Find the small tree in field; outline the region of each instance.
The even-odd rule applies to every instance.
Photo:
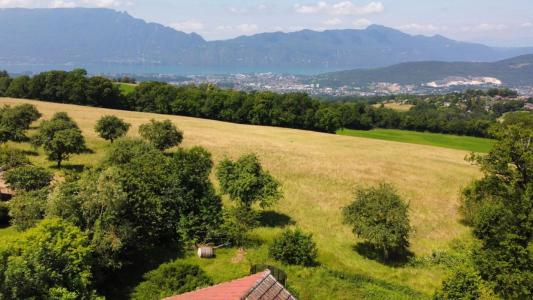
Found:
[[[162,151],[168,148],[179,145],[183,139],[183,132],[177,128],[170,120],[161,121],[151,120],[150,123],[141,125],[139,128],[139,132],[140,136],[150,142],[153,146]]]
[[[104,116],[98,120],[96,125],[95,130],[102,139],[108,140],[112,143],[117,139],[126,135],[131,125],[125,122],[121,119],[115,116]]]
[[[343,209],[344,221],[353,227],[353,232],[358,236],[364,239],[374,248],[381,251],[384,259],[388,260],[391,254],[404,254],[409,245],[408,239],[410,228],[408,214],[408,205],[404,202],[391,185],[383,183],[376,187],[372,187],[367,189],[360,189],[356,192],[355,201],[351,204]]]
[[[279,182],[266,171],[262,167],[256,155],[252,154],[248,154],[240,157],[236,162],[232,161],[227,158],[221,161],[217,169],[216,174],[221,186],[222,192],[229,195],[231,199],[236,202],[239,206],[250,208],[257,202],[263,208],[271,206],[282,197]]]
[[[450,300],[454,299],[473,300],[480,299],[481,293],[481,278],[474,271],[464,267],[462,267],[454,271],[452,275],[443,281],[442,288],[434,294],[434,300]]]
[[[16,190],[25,191],[29,191],[38,190],[43,188],[49,186],[51,181],[53,177],[51,173],[43,168],[29,165],[27,166],[23,166],[12,169],[6,172],[5,176],[5,180],[8,185],[12,188]]]
[[[84,138],[81,131],[75,122],[64,112],[58,112],[50,120],[42,122],[37,134],[32,139],[32,143],[37,146],[42,146],[47,154],[49,160],[57,162],[57,167],[61,168],[62,161],[66,160],[73,154],[80,154],[87,150]]]

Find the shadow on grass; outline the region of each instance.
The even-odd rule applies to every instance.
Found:
[[[100,280],[97,285],[98,292],[107,299],[129,299],[131,294],[136,286],[143,281],[143,275],[148,272],[155,269],[162,264],[179,258],[183,258],[184,254],[184,250],[178,246],[167,246],[157,247],[150,251],[138,252],[128,258],[129,263],[125,264],[120,270],[112,272],[103,270],[94,275]]]
[[[395,267],[401,267],[407,264],[414,255],[415,254],[407,249],[394,253],[389,254],[386,258],[382,250],[383,249],[378,249],[371,244],[366,242],[361,243],[357,243],[352,249],[362,256],[369,259],[377,261],[388,266]]]
[[[81,164],[66,164],[61,166],[61,170],[67,171],[68,172],[81,173],[85,170],[86,166]],[[50,166],[54,169],[58,170],[57,165],[53,165],[55,166]]]
[[[23,150],[21,151],[24,155],[31,156],[39,156],[39,153],[37,151],[31,150]]]
[[[291,225],[294,225],[295,223],[291,218],[291,217],[285,214],[276,212],[277,211],[263,211],[259,213],[258,221],[259,219],[260,226],[265,227],[283,227]]]

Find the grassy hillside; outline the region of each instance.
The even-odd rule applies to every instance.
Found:
[[[340,209],[352,200],[353,190],[359,185],[372,185],[384,180],[393,183],[410,203],[411,222],[414,229],[411,240],[411,250],[419,257],[430,255],[433,250],[446,250],[453,239],[468,236],[468,229],[459,223],[457,212],[457,196],[461,187],[479,175],[478,170],[463,160],[467,152],[429,146],[287,129],[234,124],[194,118],[112,110],[34,101],[0,98],[0,104],[33,103],[46,118],[59,111],[67,111],[80,125],[94,153],[75,156],[64,166],[71,168],[92,165],[101,159],[108,143],[98,138],[93,130],[96,120],[103,115],[114,114],[132,124],[129,136],[137,136],[138,126],[152,119],[170,119],[185,132],[184,147],[202,145],[212,152],[215,163],[225,156],[233,158],[248,152],[256,152],[266,168],[282,182],[285,198],[266,214],[268,220],[279,226],[264,226],[255,231],[262,244],[240,252],[236,249],[221,249],[216,259],[200,260],[191,255],[182,259],[200,264],[218,282],[246,275],[252,263],[273,263],[267,256],[267,244],[280,230],[281,225],[293,223],[305,230],[313,233],[318,245],[320,266],[312,268],[283,267],[288,273],[290,286],[298,290],[301,299],[404,299],[429,298],[446,273],[446,267],[425,265],[393,267],[366,258],[354,250],[357,241],[349,228],[342,224]],[[37,165],[54,166],[40,155],[31,157]],[[30,146],[15,144],[15,146],[31,150]],[[3,230],[0,234],[10,235],[13,233]]]
[[[339,131],[336,133],[342,135],[378,139],[399,142],[433,146],[483,153],[488,153],[494,144],[494,140],[474,137],[432,133],[400,130],[388,129],[376,129],[368,131],[358,130],[344,129]]]
[[[132,93],[135,89],[136,84],[122,83],[116,83],[118,86],[120,90],[123,95],[128,95]]]

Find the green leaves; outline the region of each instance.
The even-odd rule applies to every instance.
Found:
[[[183,132],[177,129],[175,125],[169,120],[161,121],[151,120],[151,122],[147,124],[144,124],[139,127],[139,134],[145,139],[150,142],[153,146],[162,151],[168,148],[179,145],[183,139]]]
[[[38,190],[48,186],[53,178],[52,174],[44,168],[33,166],[27,165],[29,166],[23,166],[10,170],[5,173],[5,180],[8,185],[15,190],[26,191]]]
[[[397,194],[394,188],[390,184],[382,183],[375,187],[371,187],[367,189],[361,189],[357,190],[354,202],[343,209],[344,223],[351,225],[354,233],[365,240],[377,249],[381,250],[384,258],[388,259],[390,254],[401,254],[406,250],[409,245],[408,241],[410,229],[408,214],[408,205]]]
[[[112,142],[118,138],[125,136],[129,129],[131,125],[125,122],[121,119],[115,116],[104,116],[98,120],[94,130],[99,134],[99,136],[104,139]]]
[[[312,238],[312,234],[306,234],[299,229],[292,230],[288,229],[276,237],[269,248],[269,254],[275,259],[287,264],[310,266],[314,264],[318,254],[317,247]]]
[[[282,198],[282,194],[280,190],[280,184],[268,171],[264,171],[257,157],[253,154],[249,154],[240,157],[237,161],[234,162],[226,158],[219,163],[216,174],[221,186],[222,192],[229,195],[232,200],[246,207],[252,207],[253,204],[257,203],[263,208],[269,207]]]

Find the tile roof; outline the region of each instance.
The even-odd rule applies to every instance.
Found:
[[[183,294],[167,298],[164,300],[239,300],[243,299],[250,300],[297,300],[283,286],[272,276],[270,270],[265,271],[239,279],[190,292]]]

